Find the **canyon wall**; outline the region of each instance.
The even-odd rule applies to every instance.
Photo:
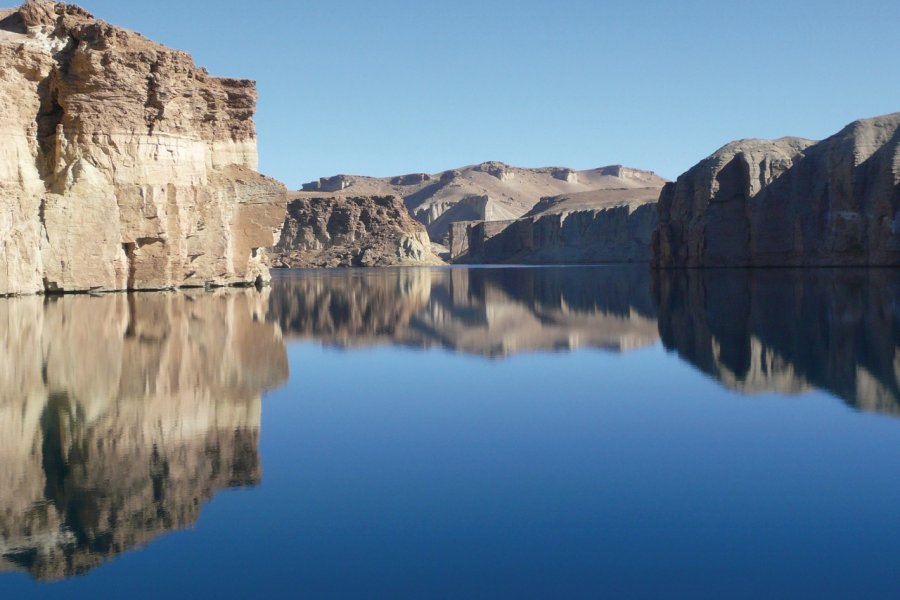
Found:
[[[9,298],[0,300],[0,570],[26,570],[38,579],[57,579],[85,572],[120,553],[147,542],[165,532],[193,526],[204,503],[221,489],[257,485],[261,477],[258,450],[262,392],[285,382],[288,376],[287,356],[279,326],[268,318],[268,290],[249,289],[120,295]]]
[[[327,267],[353,267],[437,265],[444,264],[432,251],[429,237],[424,226],[409,215],[401,198],[394,196],[308,196],[303,194],[290,201],[278,245],[274,249],[273,265],[294,268]]]
[[[450,232],[450,257],[453,262],[489,264],[517,263],[526,264],[563,264],[649,262],[651,258],[651,239],[657,224],[657,211],[655,203],[635,205],[625,204],[601,209],[545,213],[512,221],[455,223]]]
[[[659,225],[653,240],[654,263],[661,267],[684,266],[884,266],[900,264],[900,112],[854,122],[835,135],[819,143],[792,137],[773,141],[746,140],[730,143],[663,188],[659,203]]]
[[[0,296],[48,291],[103,291],[249,283],[268,280],[265,248],[273,245],[284,218],[285,191],[281,184],[258,174],[254,114],[256,95],[254,82],[213,77],[194,65],[188,54],[155,44],[140,35],[97,20],[77,6],[33,0],[18,9],[0,12],[0,138]]]

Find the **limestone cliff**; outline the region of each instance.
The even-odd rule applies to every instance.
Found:
[[[288,375],[286,351],[279,326],[267,318],[268,290],[252,289],[93,296],[77,295],[48,299],[25,297],[0,300],[0,570],[23,569],[40,579],[56,579],[84,572],[104,561],[171,530],[193,526],[204,503],[220,489],[253,485],[261,481],[258,444],[262,392],[284,382]]]
[[[431,251],[431,244],[425,228],[409,215],[401,198],[394,196],[311,196],[300,193],[289,205],[273,264],[293,268],[316,267],[387,266],[406,265],[435,265],[444,263]]]
[[[608,206],[570,212],[548,209],[514,221],[453,223],[450,234],[450,257],[453,262],[492,264],[562,264],[650,262],[652,236],[657,224],[657,210],[655,201],[619,202]]]
[[[0,183],[0,295],[61,291],[150,289],[242,283],[268,279],[264,249],[273,245],[284,216],[284,187],[258,173],[254,116],[256,95],[254,82],[213,77],[194,65],[189,55],[154,43],[139,35],[97,20],[77,6],[33,0],[15,10],[0,11]]]
[[[818,143],[793,137],[773,141],[745,140],[728,144],[664,188],[659,201],[659,225],[654,237],[654,258],[659,266],[789,266],[900,265],[900,112],[886,116],[854,122],[835,135]]]
[[[644,196],[650,189],[653,200],[658,199],[658,192],[665,180],[651,172],[615,165],[580,171],[562,167],[522,168],[493,161],[432,174],[418,173],[385,178],[341,175],[321,179],[302,186],[306,192],[330,192],[350,196],[400,196],[415,219],[424,224],[432,241],[444,244],[454,223],[462,221],[507,221],[521,218],[544,197],[606,191],[621,195]]]

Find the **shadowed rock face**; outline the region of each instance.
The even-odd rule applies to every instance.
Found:
[[[659,330],[664,346],[732,389],[750,393],[775,392],[791,394],[820,387],[862,410],[900,414],[900,317],[896,303],[900,293],[900,274],[890,270],[714,270],[660,271],[655,274],[655,293],[659,306]]]
[[[657,209],[655,201],[636,205],[624,204],[612,207],[561,213],[557,212],[543,213],[509,222],[454,223],[450,233],[450,251],[453,262],[483,264],[572,264],[649,262],[651,258],[651,239],[657,223]]]
[[[301,278],[275,278],[271,299],[272,311],[289,337],[314,339],[344,347],[391,344],[419,347],[438,347],[491,357],[501,357],[528,351],[565,350],[588,347],[622,351],[654,343],[658,339],[650,290],[650,273],[645,269],[599,268],[586,270],[411,269],[349,274],[306,274]]]
[[[900,112],[885,116],[853,122],[836,135],[818,143],[791,137],[773,141],[744,140],[727,145],[664,188],[659,201],[659,224],[653,241],[654,261],[660,266],[826,266],[864,265],[887,266],[900,263]]]
[[[224,285],[268,279],[264,249],[273,245],[284,218],[285,189],[281,184],[257,173],[256,130],[252,119],[257,98],[254,82],[212,77],[184,52],[168,49],[132,32],[99,21],[77,6],[33,0],[14,11],[0,12],[0,202],[0,296],[48,291],[82,291],[173,288],[181,286]]]
[[[261,392],[285,382],[289,370],[279,325],[267,320],[268,296],[255,290],[222,290],[215,293],[181,293],[0,299],[0,570],[21,569],[40,579],[55,579],[83,573],[122,552],[148,542],[164,532],[193,526],[204,503],[221,489],[255,485],[261,480],[258,452]]]

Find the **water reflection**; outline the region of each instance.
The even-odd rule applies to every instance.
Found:
[[[223,488],[255,485],[260,479],[258,445],[261,392],[287,380],[287,356],[277,324],[266,320],[268,297],[253,290],[239,291],[5,299],[0,304],[0,570],[25,569],[38,579],[56,579],[88,571],[106,559],[148,541],[166,531],[188,527],[197,520],[202,503]]]
[[[765,392],[796,393],[815,388],[824,389],[863,410],[900,414],[900,279],[896,270],[865,269],[851,270],[832,269],[784,270],[714,270],[660,271],[653,285],[659,309],[659,330],[665,346],[702,371],[713,376],[729,388],[749,393]]]
[[[587,347],[619,352],[661,343],[684,361],[738,392],[794,394],[820,388],[861,409],[900,414],[900,310],[896,270],[667,271],[655,273],[643,268],[588,267],[520,269],[419,269],[279,274],[271,290],[3,299],[0,308],[0,570],[26,570],[39,579],[57,579],[86,572],[112,556],[145,543],[164,532],[192,526],[204,502],[224,488],[256,485],[260,480],[259,436],[262,392],[287,381],[287,356],[282,335],[350,349],[389,344],[422,348],[437,347],[491,358],[531,351],[566,351]],[[655,378],[660,356],[648,353],[640,377]],[[619,357],[589,358],[598,371],[621,364]],[[574,385],[594,386],[596,372],[573,376]],[[492,366],[491,375],[516,364],[509,361]],[[602,405],[605,391],[591,388]]]
[[[287,335],[343,347],[391,344],[415,347],[437,347],[490,357],[503,357],[522,352],[540,350],[572,350],[583,346],[621,351],[654,344],[658,339],[649,273],[646,269],[602,267],[598,268],[510,269],[422,269],[282,274],[272,294],[272,311]]]

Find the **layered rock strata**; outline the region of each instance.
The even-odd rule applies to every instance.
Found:
[[[184,52],[168,49],[132,32],[99,21],[77,6],[35,0],[0,14],[0,144],[0,295],[39,293],[45,291],[103,291],[249,283],[268,279],[264,249],[274,244],[284,216],[284,187],[258,173],[254,113],[256,94],[254,82],[212,77]]]
[[[654,236],[654,262],[661,267],[896,265],[900,264],[900,112],[854,122],[835,135],[819,143],[791,137],[773,141],[744,140],[728,144],[665,187],[659,201],[659,227]]]
[[[444,263],[432,252],[430,240],[424,227],[409,215],[401,198],[394,196],[370,196],[358,197],[302,195],[289,202],[287,215],[273,261],[274,265],[295,268],[324,267],[364,267],[410,265],[435,265]]]
[[[523,168],[492,161],[433,174],[417,173],[385,178],[340,175],[305,184],[302,189],[309,192],[327,191],[350,196],[377,196],[394,195],[402,197],[408,209],[414,218],[425,225],[433,242],[446,243],[449,232],[454,223],[462,221],[502,221],[520,218],[530,211],[542,198],[602,191],[620,195],[634,193],[642,197],[649,191],[655,201],[665,180],[648,171],[619,166],[610,166],[581,171],[561,167]]]
[[[547,209],[518,220],[502,222],[468,222],[454,223],[450,231],[449,247],[451,261],[460,263],[503,264],[515,263],[528,264],[555,264],[649,262],[651,258],[651,240],[658,221],[656,203],[652,201],[639,201],[586,210],[566,211]],[[549,199],[544,199],[545,206],[554,207]]]
[[[0,570],[25,570],[38,579],[57,579],[85,572],[124,551],[146,543],[165,532],[194,525],[204,502],[221,489],[256,485],[261,477],[258,449],[261,392],[284,382],[288,375],[287,357],[279,326],[268,318],[268,289],[100,296],[76,295],[47,299],[32,297],[0,299]]]

